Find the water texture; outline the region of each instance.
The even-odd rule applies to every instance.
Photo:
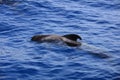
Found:
[[[12,0],[12,3],[0,3],[0,80],[120,80],[120,0],[16,0],[15,2]],[[56,34],[60,35],[69,34],[71,33],[80,34],[84,42],[98,47],[102,49],[107,49],[109,53],[106,53],[112,56],[112,58],[103,59],[95,56],[86,51],[81,50],[76,48],[71,48],[66,46],[54,44],[46,44],[44,43],[40,44],[29,41],[33,35],[40,34]]]

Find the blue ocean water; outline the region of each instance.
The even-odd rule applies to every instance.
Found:
[[[120,0],[17,0],[10,4],[5,2],[0,4],[0,80],[120,80]],[[76,48],[71,48],[66,46],[51,44],[40,44],[29,41],[33,35],[40,34],[56,34],[60,35],[69,34],[73,33],[81,35],[83,39],[83,41],[89,44],[103,48],[103,47],[109,49],[110,55],[114,57],[103,59],[92,55],[87,52],[80,50]]]

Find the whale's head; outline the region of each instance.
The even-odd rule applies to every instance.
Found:
[[[43,38],[44,38],[50,35],[36,35],[32,37],[31,40],[32,41],[34,41],[41,42]]]

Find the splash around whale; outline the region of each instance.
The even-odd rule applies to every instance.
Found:
[[[110,56],[106,54],[106,51],[104,50],[89,44],[81,42],[83,41],[80,40],[82,40],[81,36],[80,36],[76,34],[67,34],[62,36],[56,35],[36,35],[31,38],[31,41],[33,41],[41,43],[45,42],[48,43],[46,42],[52,43],[61,42],[65,44],[70,47],[76,47],[81,50],[87,51],[93,54],[94,55],[104,58],[109,58]],[[80,41],[79,42],[77,41],[79,38]]]

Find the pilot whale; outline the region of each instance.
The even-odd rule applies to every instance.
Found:
[[[111,56],[108,55],[104,53],[107,52],[99,48],[89,44],[82,42],[82,40],[81,36],[80,36],[76,34],[67,34],[62,36],[56,35],[36,35],[31,38],[31,41],[40,42],[40,43],[44,42],[48,42],[52,43],[61,41],[62,42],[68,46],[72,47],[76,47],[80,49],[81,50],[87,51],[95,55],[99,56],[103,58],[107,58]],[[80,41],[79,42],[77,41],[79,38]]]
[[[71,47],[81,46],[80,45],[82,44],[79,42],[77,42],[77,39],[83,40],[82,39],[79,35],[73,34],[68,34],[66,35],[61,36],[57,35],[37,35],[33,36],[31,40],[33,41],[40,42],[57,42],[61,41],[67,45]]]

